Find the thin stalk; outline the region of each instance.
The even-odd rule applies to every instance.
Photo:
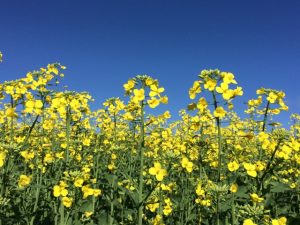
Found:
[[[114,181],[115,183],[114,176],[114,170],[112,173],[112,176],[113,174],[112,181],[110,195],[110,210],[109,221],[109,225],[112,225],[113,224],[114,216]],[[116,120],[116,115],[115,112],[113,116],[114,126],[113,130],[114,138],[113,136],[114,142],[115,144],[116,142],[116,126],[117,118]]]
[[[270,104],[269,100],[267,103],[266,109],[264,115],[263,124],[262,131],[264,132],[266,127],[267,117]]]
[[[59,225],[65,225],[65,219],[64,210],[64,206],[62,200],[61,201],[59,210],[60,216],[60,221]]]
[[[235,210],[236,212],[235,207],[235,197],[233,192],[232,194],[232,198],[231,213],[232,225],[237,225],[236,217]]]
[[[71,124],[71,112],[69,106],[67,108],[66,123],[66,139],[67,143],[66,156],[66,163],[68,167],[69,165],[69,156],[70,158],[69,154],[70,140]]]
[[[140,163],[139,180],[138,203],[139,201],[138,216],[138,225],[142,225],[143,215],[143,206],[144,208],[143,199],[143,176],[144,158],[144,117],[144,104],[142,100],[141,102],[141,118],[140,131],[141,129],[140,139],[138,147],[138,151],[140,152]]]
[[[217,180],[218,184],[220,183],[221,179],[221,173],[222,155],[222,144],[221,140],[222,136],[221,131],[221,127],[220,122],[221,122],[219,117],[216,117],[217,128],[218,146],[218,171]],[[217,200],[216,213],[217,225],[221,224],[220,223],[220,217],[219,213],[220,203],[220,195],[218,191],[217,194]],[[218,106],[216,96],[214,91],[212,92],[213,96],[214,106],[215,110],[216,110]]]
[[[41,171],[39,176],[39,172],[37,168],[37,182],[36,182],[38,187],[37,188],[35,192],[35,201],[33,211],[33,215],[30,222],[30,225],[33,225],[34,223],[35,218],[36,216],[35,214],[37,210],[38,206],[40,191],[40,187],[42,180],[42,173]]]

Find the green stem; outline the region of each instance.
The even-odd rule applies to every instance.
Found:
[[[35,194],[35,202],[33,210],[33,215],[30,222],[30,225],[33,225],[34,224],[35,216],[36,218],[35,214],[37,210],[38,206],[40,191],[40,187],[42,180],[42,171],[39,176],[39,171],[37,171],[37,188]]]
[[[232,225],[237,225],[235,211],[235,197],[233,192],[232,194],[232,200],[231,211]]]
[[[60,202],[59,214],[60,212],[60,221],[59,225],[65,225],[64,209],[64,206],[62,200]]]
[[[67,107],[66,123],[66,139],[67,143],[66,156],[66,163],[68,167],[69,165],[69,155],[70,139],[71,123],[71,114],[70,109],[71,108]]]
[[[264,172],[260,179],[259,186],[258,184],[258,189],[261,190],[263,189],[263,182],[265,177],[269,172],[271,169],[271,165],[275,156],[275,155],[279,148],[282,141],[282,139],[280,139],[277,144],[273,153],[272,154],[272,155],[269,161],[268,162],[268,163]]]
[[[143,215],[143,205],[144,207],[143,200],[143,176],[144,158],[144,104],[142,100],[141,105],[141,118],[140,131],[141,129],[140,139],[139,143],[138,150],[140,153],[140,162],[139,181],[138,202],[139,203],[138,214],[138,225],[142,225]]]
[[[221,173],[222,155],[222,147],[221,136],[222,138],[221,130],[221,126],[220,124],[221,122],[219,117],[216,117],[217,128],[218,144],[218,172],[217,179],[218,185],[221,181]],[[217,193],[217,200],[216,213],[217,225],[221,224],[220,223],[219,213],[220,203],[220,195],[218,191]],[[213,94],[214,106],[215,110],[216,110],[218,106],[216,96],[214,91],[211,93]]]
[[[266,109],[264,115],[263,124],[262,131],[264,132],[266,127],[267,117],[270,104],[269,100],[267,103]]]

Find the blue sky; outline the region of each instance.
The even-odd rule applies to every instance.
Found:
[[[63,83],[68,85],[70,90],[87,91],[96,99],[96,104],[101,104],[105,99],[115,96],[123,96],[123,85],[129,78],[139,74],[148,74],[158,79],[169,97],[169,106],[162,109],[169,108],[174,115],[189,103],[188,90],[202,69],[213,68],[233,72],[240,86],[244,88],[244,96],[238,100],[238,110],[242,111],[245,107],[242,103],[255,96],[255,90],[261,87],[280,89],[286,92],[290,113],[300,113],[300,1],[230,1],[201,1],[155,0],[151,1],[137,0],[83,1],[30,0],[24,1],[9,0],[1,2],[0,13],[0,50],[4,55],[4,61],[0,66],[0,82],[22,77],[29,71],[39,68],[53,62],[59,62],[67,67],[66,76]]]

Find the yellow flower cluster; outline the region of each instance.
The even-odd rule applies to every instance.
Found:
[[[139,75],[130,79],[123,86],[128,99],[112,98],[105,100],[98,110],[91,106],[92,98],[87,92],[61,91],[56,88],[64,74],[60,72],[66,68],[56,63],[29,73],[22,79],[6,82],[0,85],[0,191],[0,213],[8,224],[23,223],[15,220],[17,211],[24,214],[24,220],[32,224],[56,223],[65,224],[164,224],[213,224],[230,219],[230,223],[248,225],[258,224],[262,221],[267,224],[278,225],[288,224],[289,216],[299,212],[294,197],[299,191],[300,161],[300,115],[292,115],[292,124],[290,128],[282,128],[273,120],[275,115],[288,108],[285,104],[285,94],[281,91],[262,88],[257,91],[257,97],[248,101],[247,118],[240,117],[233,110],[233,100],[244,93],[232,73],[218,70],[203,70],[188,92],[192,102],[187,106],[190,111],[180,110],[179,119],[170,121],[171,115],[170,110],[153,114],[147,113],[161,104],[168,104],[168,98],[157,80],[145,75]],[[274,204],[281,205],[275,209]]]

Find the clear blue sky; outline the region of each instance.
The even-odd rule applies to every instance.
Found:
[[[207,68],[216,68],[234,73],[238,82],[244,89],[245,95],[239,101],[239,111],[244,107],[242,103],[255,96],[255,90],[261,86],[283,90],[287,93],[287,101],[291,113],[300,113],[300,1],[255,1],[227,0],[222,1],[206,0],[191,1],[167,0],[138,1],[130,0],[95,0],[83,1],[29,0],[23,1],[7,0],[0,3],[0,49],[4,55],[4,63],[0,64],[0,82],[19,78],[28,72],[52,62],[59,62],[67,67],[65,82],[71,90],[89,91],[99,104],[109,97],[123,96],[123,84],[129,78],[139,74],[148,74],[158,79],[165,88],[170,100],[168,107],[175,116],[178,110],[186,107],[189,102],[188,90],[200,71]]]

